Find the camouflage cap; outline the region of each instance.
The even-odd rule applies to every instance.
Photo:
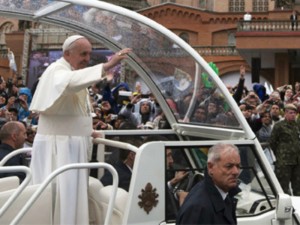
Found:
[[[297,107],[293,104],[286,104],[284,107],[285,110],[289,109],[287,110],[292,110],[297,111]]]

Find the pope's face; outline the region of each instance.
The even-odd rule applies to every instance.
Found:
[[[224,152],[226,153],[222,154],[220,160],[214,163],[210,162],[208,164],[208,171],[215,185],[216,185],[221,189],[226,192],[227,192],[238,185],[238,177],[240,173],[240,157],[238,153],[236,152]]]
[[[90,43],[87,39],[83,38],[82,38],[73,43],[74,46],[69,50],[65,51],[64,58],[69,62],[73,69],[74,70],[82,69],[87,67],[89,63],[90,59],[90,55],[92,50],[92,47]]]

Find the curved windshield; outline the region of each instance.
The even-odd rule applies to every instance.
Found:
[[[71,30],[81,33],[81,29],[84,34],[98,43],[98,45],[114,51],[127,47],[134,49],[128,65],[124,65],[120,71],[120,82],[126,82],[133,94],[136,90],[136,85],[140,86],[140,90],[143,95],[153,95],[171,123],[176,123],[227,127],[234,128],[242,128],[237,118],[236,111],[237,107],[225,89],[220,87],[220,79],[216,85],[217,76],[205,62],[199,63],[190,51],[186,50],[187,46],[191,49],[185,42],[170,32],[166,35],[161,27],[152,21],[145,19],[137,13],[115,6],[114,10],[110,10],[111,4],[94,1],[87,2],[83,1],[70,1],[62,2],[56,1],[18,0],[16,1],[5,1],[1,4],[0,9],[7,15],[19,12],[19,17],[23,17],[66,27]],[[92,3],[97,6],[98,8],[92,7]],[[70,3],[79,3],[77,6]],[[233,111],[232,107],[236,107]]]

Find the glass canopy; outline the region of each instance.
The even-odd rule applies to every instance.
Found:
[[[94,0],[71,0],[67,1],[37,0],[1,0],[0,9],[1,16],[14,17],[20,19],[52,24],[74,31],[100,43],[107,48],[115,52],[126,47],[132,48],[133,52],[120,69],[120,81],[128,84],[133,93],[137,84],[141,84],[143,94],[153,94],[173,129],[179,126],[200,127],[214,133],[209,129],[218,128],[224,128],[225,136],[247,136],[251,138],[252,134],[238,107],[217,74],[217,69],[214,64],[209,65],[195,50],[175,34],[153,21],[135,12],[105,2]]]

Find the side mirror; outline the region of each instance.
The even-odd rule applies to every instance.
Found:
[[[279,193],[277,197],[276,217],[277,220],[287,220],[292,219],[292,215],[293,209],[292,203],[291,196],[288,195],[283,193]]]

